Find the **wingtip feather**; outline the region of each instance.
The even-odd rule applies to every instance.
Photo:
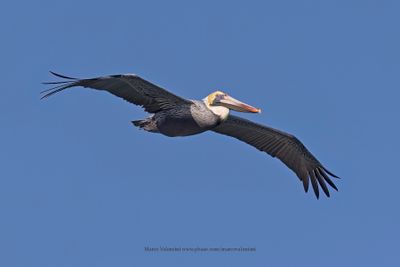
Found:
[[[67,76],[51,71],[49,71],[52,75],[57,76],[57,77],[71,80],[77,80],[77,78]]]
[[[323,191],[327,197],[330,197],[330,193],[323,177],[320,173],[317,167],[313,172],[314,172],[315,177],[316,177],[319,184]]]
[[[317,198],[318,200],[319,198],[319,190],[318,186],[317,179],[315,176],[313,171],[310,171],[309,174],[312,186],[315,194]]]
[[[324,167],[322,167],[324,171],[325,171],[330,175],[333,177],[338,178],[336,179],[341,179],[341,178],[331,172]]]
[[[331,179],[328,177],[323,168],[319,168],[319,173],[323,176],[325,180],[331,187],[337,191],[338,191],[338,189]]]

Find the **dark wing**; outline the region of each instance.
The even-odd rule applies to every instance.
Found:
[[[107,91],[117,96],[122,98],[131,103],[142,106],[147,112],[154,113],[160,110],[169,109],[184,104],[191,104],[190,101],[177,96],[158,86],[151,83],[136,75],[132,74],[115,75],[86,79],[78,79],[65,76],[52,72],[53,75],[67,80],[56,82],[49,82],[44,84],[51,84],[56,86],[42,92],[45,93],[42,98],[48,97],[56,93],[64,90],[68,88],[80,86]]]
[[[330,196],[326,183],[337,191],[337,188],[327,174],[339,178],[327,170],[307,149],[296,137],[287,133],[265,126],[261,125],[239,117],[230,115],[227,120],[212,130],[218,133],[230,136],[238,139],[262,151],[267,153],[273,157],[277,157],[288,167],[295,172],[303,183],[304,189],[307,193],[310,179],[315,194],[319,199],[319,192],[318,183],[328,197]]]

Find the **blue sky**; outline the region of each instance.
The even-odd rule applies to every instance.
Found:
[[[400,234],[399,194],[400,180],[397,172],[399,141],[400,4],[395,1],[265,1],[261,2],[201,1],[142,1],[85,2],[77,1],[5,1],[0,9],[1,58],[0,137],[0,266],[321,266],[396,266],[400,264],[398,253]],[[340,190],[318,200],[310,193],[306,194],[295,175],[278,161],[236,140],[210,133],[186,138],[170,138],[137,130],[129,121],[147,116],[141,109],[108,94],[85,89],[72,89],[41,102],[39,92],[45,88],[40,82],[52,80],[49,70],[80,77],[93,77],[106,74],[135,73],[184,97],[199,99],[218,89],[264,110],[262,114],[244,114],[246,118],[296,134],[324,165],[342,178],[337,184]],[[256,253],[151,253],[143,251],[145,246],[192,247],[256,247]]]

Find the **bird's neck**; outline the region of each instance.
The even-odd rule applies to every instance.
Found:
[[[225,107],[221,106],[212,106],[208,103],[208,99],[206,98],[204,98],[203,101],[206,106],[210,111],[216,115],[223,121],[227,119],[229,114],[229,109]]]

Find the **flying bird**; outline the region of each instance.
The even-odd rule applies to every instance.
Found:
[[[132,121],[133,125],[148,132],[159,133],[170,137],[194,135],[207,131],[211,131],[233,137],[250,145],[261,151],[279,159],[298,176],[303,185],[305,192],[308,191],[310,180],[315,195],[319,199],[319,186],[327,196],[330,196],[327,184],[338,191],[336,186],[328,175],[336,178],[340,178],[326,169],[295,136],[279,130],[253,122],[243,118],[230,114],[230,110],[241,112],[260,113],[260,109],[253,107],[238,100],[221,91],[217,91],[210,94],[202,100],[189,100],[178,96],[134,74],[120,74],[87,79],[81,79],[69,77],[52,72],[55,76],[65,80],[45,83],[55,86],[42,92],[42,99],[69,88],[76,87],[83,87],[106,91],[136,105],[142,106],[151,115],[145,119]]]

